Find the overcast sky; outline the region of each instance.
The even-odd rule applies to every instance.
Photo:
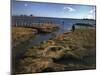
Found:
[[[53,17],[68,18],[84,18],[95,19],[95,13],[96,9],[95,11],[95,6],[85,5],[81,5],[67,4],[58,4],[44,3],[29,2],[22,2],[16,1],[18,2],[14,1],[12,3],[12,15],[28,15],[33,14],[35,16],[40,16],[49,17]]]

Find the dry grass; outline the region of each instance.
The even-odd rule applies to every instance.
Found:
[[[18,67],[17,66],[16,73],[34,73],[39,72],[56,71],[66,71],[71,70],[88,69],[94,69],[95,67],[95,60],[96,44],[96,33],[95,29],[79,29],[77,30],[73,31],[75,32],[70,32],[64,33],[58,36],[50,41],[49,39],[49,41],[45,41],[45,42],[38,46],[34,46],[25,52],[27,53],[23,54],[26,56],[24,57],[26,58],[22,59],[16,63]],[[60,47],[62,48],[59,48]]]
[[[14,47],[21,43],[22,42],[30,38],[30,37],[34,37],[32,36],[36,34],[32,31],[35,29],[21,27],[12,27],[12,43],[14,44],[12,44]]]

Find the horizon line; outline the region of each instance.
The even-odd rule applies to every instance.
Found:
[[[32,14],[28,15],[24,14],[25,15],[19,14],[21,15],[11,15],[14,16],[22,16],[33,17],[39,17],[43,18],[41,17],[48,18],[56,18],[61,19],[59,18],[68,19],[88,19],[95,20],[97,19],[89,18],[76,18],[64,17],[57,17],[45,16],[36,16]],[[31,15],[32,15],[33,16],[31,16]]]

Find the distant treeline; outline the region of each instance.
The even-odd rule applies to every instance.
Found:
[[[28,15],[23,15],[25,14],[21,15],[12,15],[12,17],[38,17],[42,18],[40,17],[45,18],[53,18],[58,19],[56,18],[60,19],[58,18],[65,19],[78,19],[76,18],[66,18],[56,17],[52,17],[40,16],[36,16],[32,14]],[[96,19],[92,19],[84,18],[81,20],[94,20]]]

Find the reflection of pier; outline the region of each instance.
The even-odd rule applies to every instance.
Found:
[[[29,23],[25,22],[21,21],[23,22],[17,22],[12,26],[19,27],[25,27],[30,28],[41,29],[39,30],[43,29],[41,30],[46,30],[49,29],[47,30],[54,28],[52,29],[57,29],[58,27],[58,25],[53,23],[47,22],[49,23],[34,23],[30,22],[32,23],[27,22]]]
[[[46,24],[44,23],[49,24],[53,24],[60,25],[64,24],[64,20],[63,22],[62,19],[56,18],[45,17],[41,17],[27,16],[12,16],[12,25],[15,26],[29,26],[33,24],[33,23],[37,25],[40,23],[41,24]]]
[[[35,25],[46,24],[44,23],[49,24],[56,24],[56,21],[54,19],[50,18],[41,17],[37,17],[23,16],[13,16],[12,19],[12,25],[15,26],[29,26],[35,24]]]
[[[22,23],[24,22],[20,23],[15,23],[14,26],[17,27],[24,27],[36,29],[39,31],[37,32],[51,32],[57,30],[59,28],[58,25],[51,23],[30,23],[32,24],[28,23]]]
[[[43,31],[48,32],[46,31],[50,32],[59,28],[58,27],[60,28],[61,25],[58,25],[55,19],[51,18],[47,18],[43,17],[42,18],[30,16],[13,16],[12,19],[12,25],[16,27],[24,27],[37,29],[39,31]]]

